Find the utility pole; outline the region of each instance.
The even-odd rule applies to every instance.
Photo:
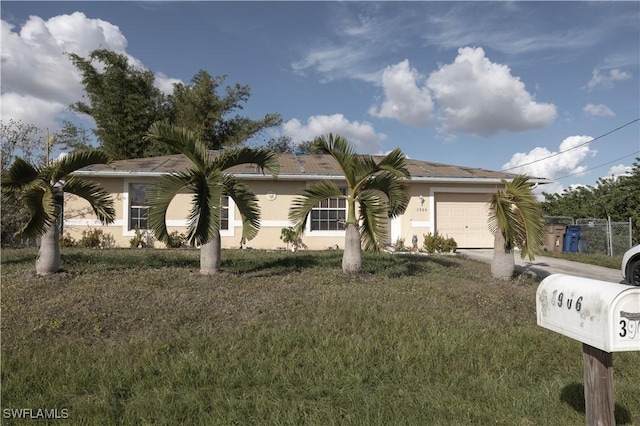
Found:
[[[53,138],[51,137],[49,133],[49,129],[47,128],[46,147],[46,151],[45,166],[47,166],[49,165],[50,157],[50,144]]]

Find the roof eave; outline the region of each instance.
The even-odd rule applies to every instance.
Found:
[[[410,180],[414,182],[453,183],[484,183],[489,184],[502,183],[503,177],[454,177],[416,176],[412,176]],[[123,171],[121,170],[105,171],[80,170],[73,173],[79,175],[101,177],[160,177],[169,174],[169,172],[151,171]],[[344,180],[344,175],[317,175],[295,174],[280,174],[277,180]],[[274,178],[269,174],[249,174],[237,173],[233,175],[239,179],[254,180],[270,180]],[[544,184],[548,184],[554,181],[543,178],[530,178],[531,183]]]

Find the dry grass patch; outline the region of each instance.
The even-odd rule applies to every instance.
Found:
[[[365,256],[365,273],[347,277],[340,272],[341,252],[295,252],[224,251],[223,274],[205,278],[198,273],[198,252],[189,250],[71,250],[63,252],[64,273],[51,277],[37,277],[32,273],[35,251],[2,250],[2,408],[67,408],[73,424],[505,424],[585,424],[581,405],[582,357],[580,344],[535,325],[535,279],[524,275],[509,283],[493,281],[487,265],[456,256],[432,257],[409,255]],[[640,420],[637,404],[640,353],[623,353],[614,355],[618,423],[633,424]]]

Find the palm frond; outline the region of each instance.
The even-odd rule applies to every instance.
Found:
[[[260,209],[257,198],[253,192],[244,184],[231,175],[225,175],[223,181],[224,191],[228,196],[232,198],[241,215],[242,223],[242,240],[247,241],[253,239],[257,234],[260,228]]]
[[[353,193],[357,193],[362,185],[380,170],[374,159],[370,156],[363,155],[361,156],[354,156],[350,161],[346,170],[343,170],[347,181],[350,187],[353,191]]]
[[[88,201],[95,214],[102,223],[108,224],[114,221],[116,214],[113,200],[110,193],[99,185],[81,178],[72,176],[64,182],[61,188],[62,191],[76,195]]]
[[[379,251],[387,235],[386,225],[388,218],[388,205],[381,192],[374,190],[366,190],[360,192],[358,199],[359,203],[359,212],[360,232],[364,249],[376,252]]]
[[[526,175],[519,175],[507,186],[513,205],[513,213],[517,217],[518,231],[515,237],[515,242],[521,249],[521,258],[527,256],[533,260],[540,251],[544,241],[544,222],[542,210],[540,204],[532,193],[530,184]]]
[[[355,152],[345,138],[339,135],[334,135],[330,133],[316,137],[313,142],[312,149],[334,156],[337,154],[342,154],[351,156],[356,154]]]
[[[410,179],[411,175],[407,168],[406,160],[405,156],[399,148],[395,148],[382,159],[378,164],[379,169],[387,172],[391,174],[400,178]]]
[[[211,167],[223,171],[235,166],[245,164],[254,164],[262,170],[263,174],[265,169],[269,171],[273,178],[276,178],[279,173],[279,163],[276,154],[269,150],[263,149],[255,149],[247,147],[241,147],[222,151],[211,161]]]
[[[517,246],[521,247],[521,257],[529,256],[532,261],[539,252],[544,240],[544,223],[541,207],[532,192],[527,175],[519,175],[510,182],[503,180],[504,189],[493,194],[490,200],[490,206],[489,227],[492,232],[502,232],[505,239],[505,250],[510,250]]]
[[[353,173],[351,170],[352,165],[357,157],[354,151],[346,139],[339,135],[330,134],[320,136],[315,139],[311,149],[313,149],[332,156],[337,162],[340,168],[342,169],[346,179],[350,186],[354,186],[355,184]]]
[[[57,161],[53,162],[48,166],[45,169],[50,178],[51,184],[53,185],[73,172],[85,167],[97,164],[110,164],[112,160],[107,154],[99,150],[88,149],[72,152]]]
[[[15,161],[3,176],[1,183],[3,192],[8,193],[17,193],[27,188],[38,178],[40,171],[22,158],[16,157]]]
[[[147,134],[144,140],[153,140],[162,142],[174,148],[187,157],[199,170],[204,171],[207,160],[207,147],[194,133],[184,128],[172,125],[165,121],[160,121],[151,125]]]
[[[159,179],[155,189],[155,196],[149,201],[148,221],[150,229],[154,232],[154,236],[160,241],[167,243],[170,239],[166,223],[166,216],[169,205],[178,193],[189,186],[191,178],[189,173],[176,173],[163,176]]]
[[[289,220],[294,222],[294,229],[298,235],[301,235],[305,228],[309,212],[320,202],[328,198],[337,197],[345,198],[341,191],[333,181],[322,181],[313,184],[302,192],[298,197],[294,198],[289,210]]]
[[[510,200],[504,191],[498,191],[492,195],[489,202],[490,206],[489,210],[490,210],[488,222],[490,231],[494,234],[497,232],[501,232],[503,234],[505,242],[505,251],[511,251],[515,245],[515,236],[517,233],[517,221],[512,209],[512,205]]]
[[[368,179],[365,184],[361,187],[364,190],[376,190],[384,193],[387,199],[389,217],[395,217],[403,213],[408,205],[409,201],[409,197],[406,183],[395,175],[385,171]]]
[[[219,171],[215,170],[205,174],[195,170],[191,170],[191,175],[190,188],[193,193],[192,202],[192,208],[188,217],[188,222],[187,239],[192,244],[206,244],[211,240],[216,232],[219,232],[221,215],[221,199],[223,192],[222,177]]]
[[[44,234],[54,223],[56,219],[55,197],[50,187],[37,187],[30,190],[25,193],[23,199],[30,212],[30,217],[28,222],[18,233],[27,237],[36,237]]]

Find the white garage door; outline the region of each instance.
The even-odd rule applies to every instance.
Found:
[[[436,229],[440,235],[452,237],[456,240],[459,248],[493,248],[493,236],[488,229],[488,206],[489,194],[460,193],[435,193],[436,213]]]

